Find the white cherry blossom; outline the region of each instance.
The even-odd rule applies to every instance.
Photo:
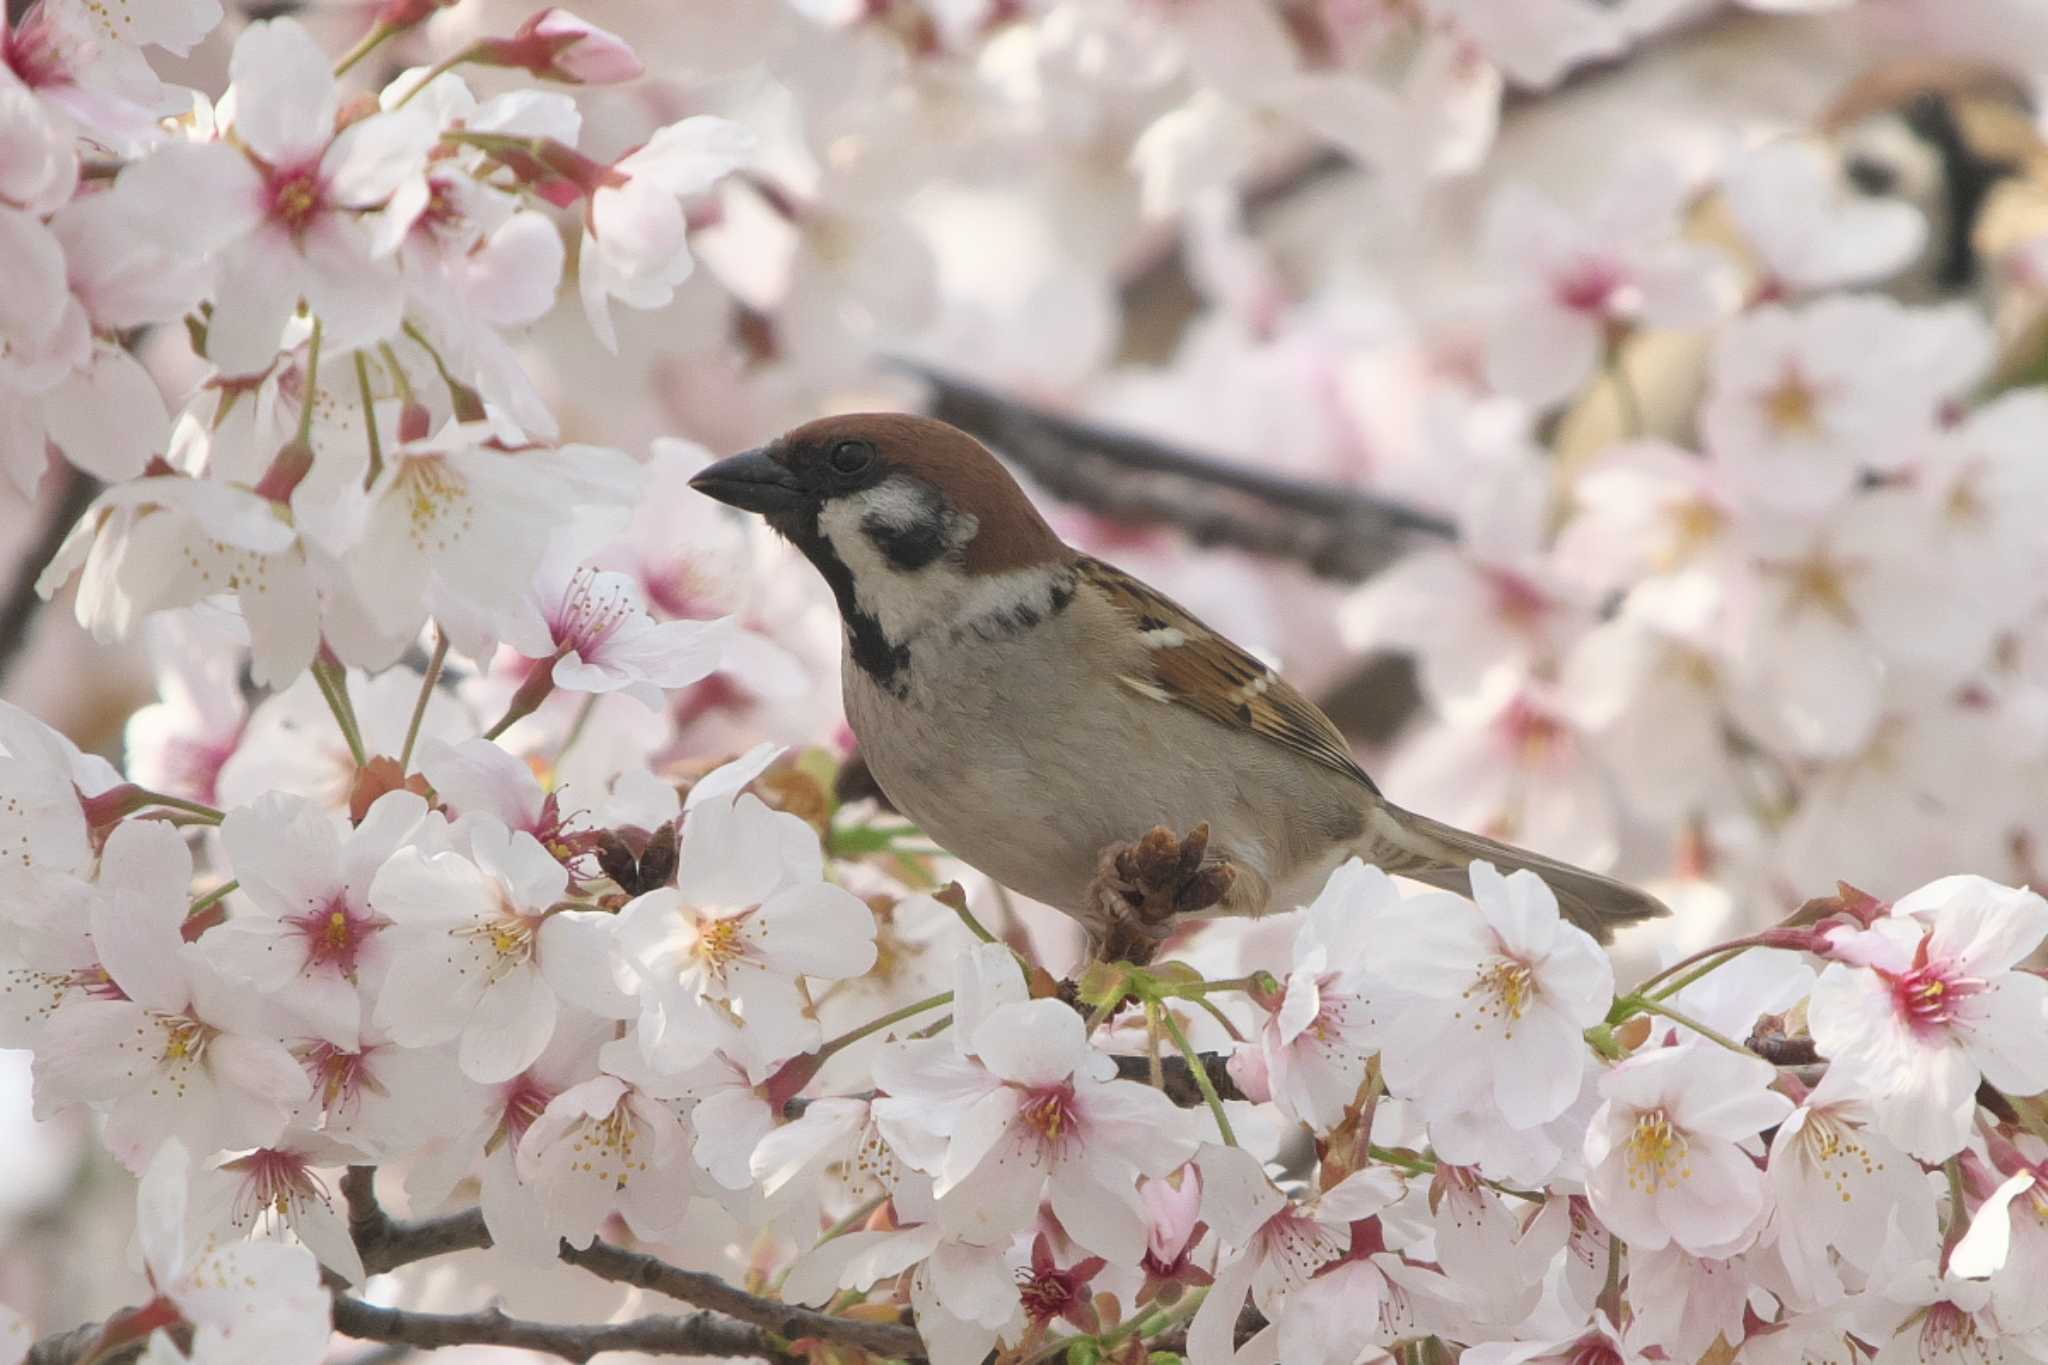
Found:
[[[677,887],[640,895],[619,913],[618,951],[640,981],[640,1039],[651,1065],[673,1073],[695,1065],[720,1046],[757,1064],[801,1052],[816,1039],[817,1024],[805,1016],[798,980],[805,975],[830,979],[861,975],[874,961],[873,916],[850,892],[822,881],[823,862],[814,832],[793,814],[771,811],[751,794],[732,800],[708,800],[690,809],[683,824]]]
[[[1762,1059],[1732,1054],[1706,1042],[1643,1049],[1611,1069],[1600,1081],[1601,1106],[1586,1133],[1587,1186],[1594,1211],[1613,1232],[1633,1246],[1653,1250],[1673,1243],[1694,1254],[1725,1255],[1747,1244],[1765,1204],[1764,1178],[1749,1152],[1761,1132],[1781,1122],[1792,1109],[1791,1102],[1767,1088],[1775,1073]]]
[[[1891,914],[1860,940],[1862,963],[1836,961],[1822,972],[1809,1007],[1809,1024],[1818,1049],[1871,1104],[1878,1129],[1918,1159],[1936,1162],[1954,1154],[1969,1138],[1980,1079],[2018,1096],[2048,1090],[2048,1056],[2038,1044],[2048,1013],[2048,980],[2014,968],[2048,936],[2048,903],[2032,891],[2004,887],[1977,876],[1952,876],[1935,881],[1895,903]]]

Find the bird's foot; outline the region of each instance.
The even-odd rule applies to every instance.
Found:
[[[1102,961],[1148,962],[1183,916],[1211,908],[1224,901],[1236,879],[1238,870],[1226,860],[1207,860],[1210,827],[1204,822],[1181,837],[1159,826],[1137,841],[1110,845],[1102,851],[1090,896],[1101,931],[1097,934],[1096,955]]]

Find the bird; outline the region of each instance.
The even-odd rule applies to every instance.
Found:
[[[1189,910],[1148,920],[1152,941],[1193,917],[1258,914],[1307,904],[1336,868],[1353,857],[1439,888],[1468,892],[1471,861],[1536,873],[1571,921],[1603,942],[1620,926],[1667,913],[1654,896],[1615,880],[1395,806],[1358,764],[1334,723],[1276,672],[1146,583],[1064,543],[997,457],[970,434],[926,416],[875,411],[825,417],[702,468],[690,482],[695,491],[763,518],[814,566],[835,598],[843,628],[842,688],[846,715],[873,778],[889,802],[948,852],[1002,885],[1080,920],[1097,948],[1117,939],[1119,903],[1101,891],[1105,875],[1128,892],[1180,856],[1182,884],[1163,904]]]

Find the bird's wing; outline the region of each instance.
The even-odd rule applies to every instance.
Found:
[[[1098,560],[1083,557],[1077,564],[1082,577],[1128,620],[1144,646],[1142,655],[1116,677],[1120,686],[1155,701],[1187,707],[1220,724],[1257,735],[1357,781],[1377,794],[1378,788],[1354,760],[1342,734],[1319,708],[1263,663],[1142,582]]]

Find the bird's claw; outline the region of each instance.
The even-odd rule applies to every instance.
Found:
[[[1237,869],[1227,861],[1208,861],[1210,827],[1203,822],[1181,837],[1159,826],[1135,842],[1109,846],[1103,852],[1097,878],[1097,900],[1106,928],[1101,946],[1103,960],[1147,961],[1184,916],[1214,907],[1225,899],[1236,879]]]

